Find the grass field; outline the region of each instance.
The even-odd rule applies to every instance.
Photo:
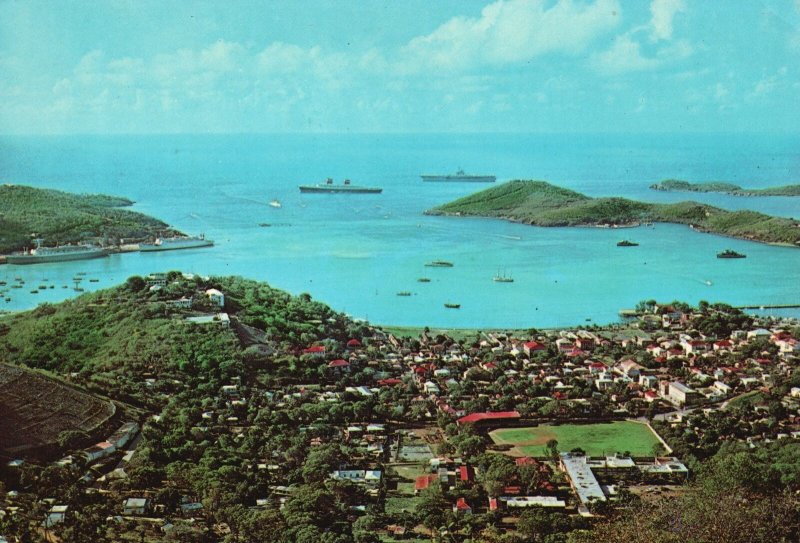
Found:
[[[495,443],[513,445],[512,454],[531,456],[542,456],[547,442],[551,439],[557,440],[559,451],[568,451],[579,447],[592,457],[628,451],[635,456],[648,456],[652,454],[653,445],[660,442],[657,437],[645,424],[627,421],[616,421],[609,423],[585,424],[542,425],[537,427],[505,429],[495,430],[489,434]]]

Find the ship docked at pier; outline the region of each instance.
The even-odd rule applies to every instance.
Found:
[[[141,252],[149,252],[173,250],[188,249],[214,246],[214,241],[206,239],[204,235],[199,236],[178,236],[166,238],[158,238],[152,243],[143,243],[138,246]]]
[[[439,175],[435,175],[425,174],[421,175],[422,180],[426,182],[483,182],[492,183],[496,181],[496,177],[493,175],[474,175],[465,173],[461,168],[455,174]]]
[[[6,260],[8,264],[26,265],[31,264],[61,262],[90,259],[104,257],[108,255],[108,251],[104,248],[92,245],[81,244],[75,245],[66,245],[58,247],[42,247],[40,240],[37,240],[37,248],[19,253],[15,253],[8,255]]]
[[[327,178],[325,182],[312,185],[299,185],[300,192],[305,193],[381,193],[383,189],[380,187],[371,187],[352,185],[349,179],[345,179],[343,184],[335,184],[332,178]]]

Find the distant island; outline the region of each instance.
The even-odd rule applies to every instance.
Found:
[[[44,245],[50,245],[102,240],[106,238],[115,242],[120,239],[135,240],[154,237],[160,234],[174,234],[178,232],[170,229],[166,223],[147,215],[119,208],[133,205],[133,201],[127,198],[98,194],[74,194],[56,190],[35,188],[28,186],[5,184],[0,186],[0,254],[35,246],[32,240],[33,235],[43,240]]]
[[[683,180],[671,179],[667,179],[649,186],[651,189],[663,191],[688,192],[715,192],[735,195],[740,196],[800,196],[800,184],[796,184],[783,186],[760,189],[747,189],[735,184],[724,182],[714,182],[692,183]]]
[[[427,211],[429,215],[477,216],[500,218],[532,225],[549,227],[566,226],[625,227],[651,222],[686,224],[697,230],[749,240],[783,245],[800,246],[800,226],[796,220],[772,216],[752,211],[729,211],[697,202],[689,201],[670,204],[654,204],[622,198],[595,198],[542,181],[515,180],[470,195]]]

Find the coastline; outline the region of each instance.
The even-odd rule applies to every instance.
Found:
[[[448,212],[437,210],[425,210],[424,215],[432,216],[463,218],[474,218],[492,220],[499,220],[541,228],[587,228],[610,229],[630,229],[646,226],[639,222],[632,224],[616,224],[612,225],[583,223],[579,224],[554,224],[543,225],[517,218],[506,216],[498,216],[482,215],[458,212]],[[754,242],[777,247],[800,249],[800,245],[787,242],[776,242],[737,236],[714,231],[682,222],[678,222],[654,220],[651,224],[664,224],[684,226],[699,233],[709,234],[742,241]]]

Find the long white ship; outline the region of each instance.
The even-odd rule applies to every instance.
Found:
[[[70,261],[90,259],[108,256],[108,251],[102,247],[81,244],[79,245],[68,245],[57,247],[41,247],[41,244],[34,249],[20,253],[14,253],[7,256],[7,263],[21,265]]]
[[[497,178],[493,175],[478,175],[468,174],[460,169],[455,174],[441,175],[435,175],[425,174],[421,175],[422,180],[426,182],[495,182]]]
[[[173,250],[197,248],[213,246],[214,242],[211,240],[205,239],[204,235],[194,237],[180,236],[165,238],[158,238],[152,243],[144,243],[139,245],[140,251],[145,252],[149,252]]]

